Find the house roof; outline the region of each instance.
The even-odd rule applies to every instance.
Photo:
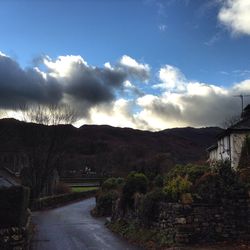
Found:
[[[14,178],[4,169],[0,169],[0,188],[3,187],[9,187],[13,186],[18,185],[18,181]]]
[[[213,150],[218,148],[218,146],[219,145],[215,144],[211,146],[206,149],[208,152],[214,151]]]
[[[225,136],[234,132],[240,132],[238,133],[245,132],[250,132],[250,104],[248,104],[243,111],[241,117],[240,121],[239,121],[225,130],[216,137],[221,138]]]

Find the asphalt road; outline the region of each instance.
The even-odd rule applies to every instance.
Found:
[[[86,200],[58,208],[39,212],[34,212],[32,216],[33,222],[36,226],[35,233],[32,243],[32,250],[110,250],[130,250],[139,249],[132,245],[131,245],[115,234],[114,234],[104,226],[105,219],[93,218],[90,214],[90,210],[94,207],[95,203],[94,197]]]

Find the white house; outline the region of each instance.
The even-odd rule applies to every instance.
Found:
[[[232,168],[237,169],[239,163],[242,147],[245,140],[246,136],[250,135],[250,103],[244,110],[241,117],[240,121],[228,128],[220,134],[218,135],[217,140],[217,144],[213,145],[207,149],[209,153],[209,162],[211,166],[218,161],[223,160],[221,161],[230,160]]]

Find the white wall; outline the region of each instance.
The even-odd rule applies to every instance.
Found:
[[[212,166],[216,160],[219,161],[231,160],[231,167],[235,169],[237,169],[239,162],[241,154],[242,147],[245,139],[247,135],[250,135],[250,132],[246,133],[233,133],[229,135],[225,136],[217,141],[217,149],[215,149],[209,152],[209,161]]]
[[[217,152],[218,156],[218,160],[223,160],[221,161],[230,160],[230,137],[228,134],[227,136],[220,138],[217,143],[218,143],[218,148]]]
[[[241,154],[242,147],[244,143],[246,136],[250,133],[233,133],[230,135],[231,149],[231,166],[235,169],[237,169],[239,162]]]

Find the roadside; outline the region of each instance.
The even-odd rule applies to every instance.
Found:
[[[95,198],[91,198],[83,201],[54,209],[43,211],[34,212],[32,216],[33,221],[36,226],[35,234],[32,243],[33,250],[82,250],[86,249],[97,250],[103,249],[104,250],[116,249],[123,250],[130,250],[139,249],[118,236],[118,235],[112,233],[105,225],[105,219],[101,218],[94,218],[90,215],[90,211],[95,205]]]

